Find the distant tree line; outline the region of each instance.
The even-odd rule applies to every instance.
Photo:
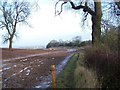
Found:
[[[91,44],[92,43],[91,40],[87,41],[81,41],[81,37],[79,36],[74,37],[72,40],[67,41],[69,40],[65,41],[61,40],[57,41],[58,40],[52,40],[47,44],[46,48],[57,47],[79,47]]]

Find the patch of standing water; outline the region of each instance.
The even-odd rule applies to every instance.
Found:
[[[28,60],[26,59],[21,60],[19,61],[23,61],[23,62]]]
[[[26,67],[22,70],[24,70],[28,69],[28,67]]]
[[[15,67],[17,67],[17,65],[12,66]]]
[[[6,71],[4,70],[8,70],[12,67],[6,67],[8,68],[4,68],[1,70]]]
[[[2,68],[3,67],[7,65],[9,64],[2,64]]]
[[[26,67],[22,70],[21,70],[17,73],[12,74],[12,75],[5,79],[4,78],[4,82],[5,82],[12,77],[17,75],[21,73],[27,69],[29,68],[27,67]],[[30,70],[25,71],[28,73],[25,75],[29,75],[30,71]]]
[[[28,73],[25,75],[29,75],[30,74],[30,70],[25,71]]]
[[[42,79],[40,83],[38,83],[40,84],[32,88],[46,88],[50,87],[52,81],[52,77],[50,73],[48,76],[42,76],[42,78],[40,79]],[[64,59],[61,63],[56,66],[56,73],[57,75],[63,70],[65,66],[73,55],[75,53],[73,53],[71,54]]]
[[[3,66],[2,71],[5,71],[11,69],[13,67],[4,67]],[[12,66],[15,67],[17,67],[17,65]]]
[[[65,66],[73,55],[72,53],[71,55],[70,55],[64,59],[61,63],[56,66],[56,73],[57,75],[63,70]]]
[[[20,70],[20,73],[24,71],[22,70]]]

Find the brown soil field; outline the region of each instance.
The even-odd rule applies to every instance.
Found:
[[[12,48],[14,49],[10,50],[6,48],[2,48],[1,51],[2,49],[2,59],[5,60],[3,59],[8,59],[12,58],[21,57],[29,55],[38,54],[49,52],[59,51],[61,50],[56,50],[42,49],[18,49]],[[64,50],[65,50],[65,49],[64,48]],[[62,51],[63,51],[63,50],[62,49]],[[1,58],[1,57],[0,56],[0,58]]]
[[[39,50],[21,49],[17,49],[9,50],[4,48],[3,50],[2,48],[2,71],[0,71],[0,72],[2,75],[2,87],[5,88],[31,88],[41,82],[43,76],[46,76],[52,72],[50,72],[51,66],[52,65],[58,65],[62,60],[70,54],[66,51],[68,50],[48,50],[50,49],[42,50],[43,49]],[[21,58],[18,58],[19,57]]]

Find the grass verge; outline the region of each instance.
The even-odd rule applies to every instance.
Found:
[[[76,67],[77,57],[78,57],[77,54],[75,54],[68,63],[66,67],[63,71],[59,76],[57,79],[57,88],[74,88],[75,87],[74,76],[74,72]]]
[[[97,79],[96,73],[91,70],[87,68],[86,67],[84,63],[84,54],[82,53],[78,54],[80,53],[78,53],[74,55],[68,63],[66,67],[62,73],[61,73],[57,79],[57,88],[98,88],[99,86],[98,80]]]
[[[85,54],[81,53],[78,55],[80,56],[77,62],[77,64],[74,74],[74,75],[75,88],[99,88],[99,83],[98,82],[96,73],[94,71],[87,68],[86,67],[84,63],[84,55]]]

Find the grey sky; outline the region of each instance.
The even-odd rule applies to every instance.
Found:
[[[66,40],[70,40],[74,37],[77,36],[81,36],[82,40],[90,40],[91,38],[91,30],[90,25],[91,27],[91,22],[89,19],[88,23],[89,25],[87,27],[83,28],[81,27],[82,23],[81,20],[82,16],[78,13],[73,12],[70,10],[67,11],[65,10],[64,9],[60,16],[56,16],[55,18],[55,11],[54,9],[55,1],[51,0],[51,3],[50,0],[38,0],[40,1],[38,2],[40,7],[37,11],[31,12],[33,13],[29,16],[28,21],[31,24],[32,28],[29,27],[24,25],[21,25],[17,27],[18,31],[18,36],[20,37],[16,39],[16,37],[14,40],[13,47],[17,48],[22,47],[42,46],[44,46],[49,42],[52,40],[61,40],[59,39]],[[2,44],[2,47],[8,47],[8,44]],[[4,35],[3,31],[0,30],[0,31],[1,37],[3,33]],[[0,44],[2,41],[3,40],[0,40]],[[50,1],[48,2],[46,1]]]

